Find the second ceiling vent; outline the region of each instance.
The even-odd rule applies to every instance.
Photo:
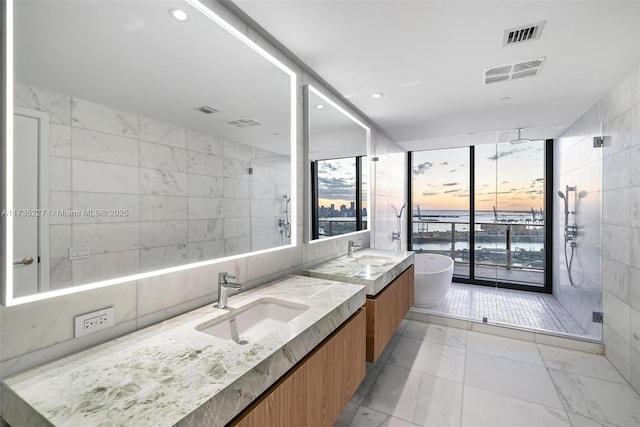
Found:
[[[501,81],[514,80],[525,77],[529,77],[537,75],[545,61],[545,57],[529,60],[513,64],[509,64],[487,68],[484,73],[484,83],[489,84],[496,83]]]
[[[523,26],[521,26],[505,30],[503,37],[503,47],[522,43],[539,39],[547,20]]]

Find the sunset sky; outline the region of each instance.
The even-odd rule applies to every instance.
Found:
[[[476,210],[492,210],[494,206],[501,211],[528,211],[532,207],[537,210],[544,206],[544,140],[519,145],[501,144],[480,145],[475,147],[475,160]],[[413,212],[419,204],[422,211],[435,210],[469,210],[469,148],[450,149],[414,152],[412,162],[413,192]]]

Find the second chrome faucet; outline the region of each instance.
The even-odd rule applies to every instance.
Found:
[[[228,295],[228,289],[230,289],[242,290],[244,285],[230,282],[229,283],[228,279],[236,279],[236,277],[225,272],[218,273],[218,308],[222,309],[226,307],[227,303]]]

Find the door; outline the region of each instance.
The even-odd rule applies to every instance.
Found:
[[[49,190],[46,178],[48,174],[48,129],[49,119],[48,114],[16,107],[14,115],[14,203],[13,219],[14,235],[13,244],[14,274],[13,288],[14,297],[19,297],[49,290],[49,234],[48,198]]]

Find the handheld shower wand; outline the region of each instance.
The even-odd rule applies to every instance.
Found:
[[[573,281],[571,269],[574,256],[574,252],[576,247],[577,227],[576,223],[569,225],[569,206],[568,197],[570,191],[576,191],[576,186],[566,186],[566,196],[560,189],[557,193],[560,198],[564,200],[564,249],[565,261],[568,273],[570,285],[575,286]],[[567,249],[567,244],[569,244],[571,251],[570,257],[568,256]]]

